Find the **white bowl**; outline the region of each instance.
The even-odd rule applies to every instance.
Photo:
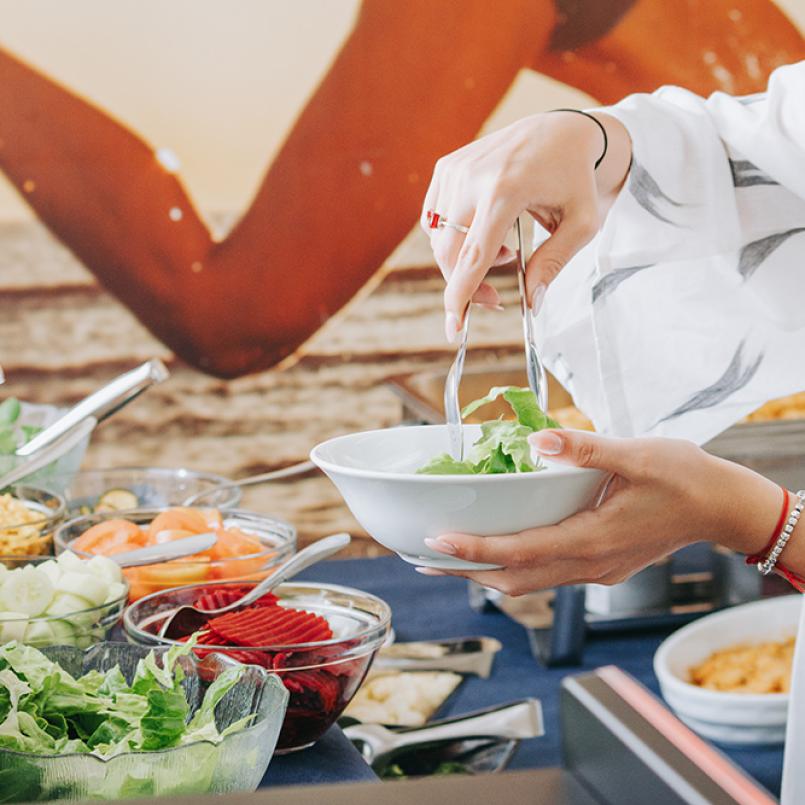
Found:
[[[446,425],[400,427],[352,434],[335,438],[316,446],[310,457],[333,481],[358,521],[375,540],[396,552],[405,560],[418,565],[450,569],[493,569],[498,566],[473,563],[428,550],[423,541],[427,537],[434,538],[449,532],[462,532],[485,536],[515,533],[528,528],[554,524],[592,504],[604,477],[601,471],[574,467],[546,461],[546,469],[532,473],[488,475],[417,475],[415,471],[436,455],[449,449]],[[480,425],[464,425],[465,450],[479,438]]]
[[[721,743],[742,745],[783,743],[789,696],[785,694],[754,694],[722,692],[699,687],[688,682],[690,668],[705,660],[715,651],[737,645],[784,640],[797,634],[802,596],[792,595],[760,601],[731,608],[703,618],[677,631],[661,644],[654,657],[654,668],[664,698],[680,719],[702,736]]]

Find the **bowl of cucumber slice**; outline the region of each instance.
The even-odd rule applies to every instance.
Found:
[[[128,597],[128,586],[117,563],[101,555],[85,561],[68,551],[56,557],[0,556],[0,645],[13,640],[39,648],[52,645],[69,645],[83,649],[107,639],[120,619]]]

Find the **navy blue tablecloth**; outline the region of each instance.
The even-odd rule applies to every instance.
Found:
[[[499,612],[476,613],[469,605],[465,580],[447,577],[429,578],[416,573],[412,567],[394,556],[375,559],[329,561],[301,574],[300,578],[354,586],[382,597],[393,609],[393,624],[399,641],[478,635],[495,636],[503,645],[490,678],[483,680],[469,676],[439,715],[453,715],[530,696],[541,699],[547,732],[542,738],[524,741],[509,767],[518,769],[561,765],[559,722],[559,687],[563,676],[615,663],[658,694],[658,685],[652,670],[652,655],[667,633],[628,633],[594,637],[587,644],[583,664],[580,668],[544,669],[532,656],[525,630]],[[374,776],[337,727],[332,729],[314,748],[273,759],[263,784],[285,785],[366,780]],[[726,754],[775,794],[779,793],[782,765],[782,750],[778,747],[752,747],[748,749],[725,749]]]

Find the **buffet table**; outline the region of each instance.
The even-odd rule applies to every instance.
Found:
[[[585,652],[584,665],[576,669],[545,669],[532,657],[525,630],[500,612],[477,613],[469,606],[466,581],[450,577],[426,578],[395,556],[373,559],[329,561],[303,574],[299,578],[355,586],[382,597],[391,605],[397,640],[406,641],[486,634],[499,639],[503,645],[489,680],[468,677],[438,716],[454,715],[527,697],[540,698],[544,712],[546,735],[522,743],[509,768],[518,769],[561,766],[559,724],[559,685],[565,675],[615,663],[657,693],[658,687],[652,669],[652,655],[666,634],[612,634],[591,639]],[[273,786],[375,780],[373,773],[336,726],[313,748],[273,759],[262,785]],[[752,747],[748,749],[726,749],[726,754],[772,792],[779,795],[783,755],[781,747]]]

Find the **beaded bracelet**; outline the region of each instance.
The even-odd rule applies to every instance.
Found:
[[[796,493],[797,501],[796,505],[791,510],[788,517],[767,557],[757,564],[758,571],[763,575],[769,575],[775,567],[782,552],[790,538],[799,520],[801,514],[805,506],[805,490],[801,490]]]
[[[608,137],[605,126],[593,115],[582,110],[569,108],[561,108],[550,110],[552,112],[569,112],[583,115],[595,123],[599,128],[603,136],[603,149],[601,154],[594,164],[594,169],[597,169],[607,154],[608,146]]]

